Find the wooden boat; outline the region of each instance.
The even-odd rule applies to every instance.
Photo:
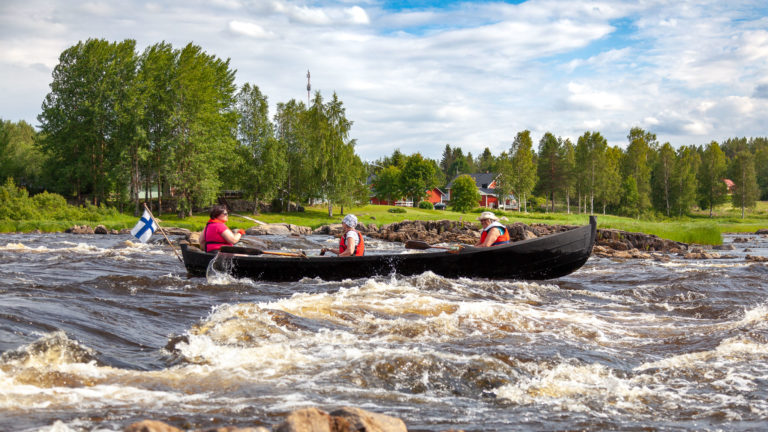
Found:
[[[430,271],[446,277],[466,277],[496,279],[541,280],[562,277],[579,269],[590,257],[596,234],[596,218],[591,215],[589,225],[581,226],[571,230],[537,238],[486,248],[464,247],[457,252],[441,250],[433,252],[376,254],[369,253],[361,257],[314,256],[306,257],[276,257],[272,255],[249,255],[230,253],[206,253],[193,246],[182,244],[183,261],[189,274],[195,276],[206,276],[209,263],[215,259],[214,268],[225,271],[236,277],[245,277],[257,280],[280,281],[296,281],[306,277],[327,280],[337,280],[395,274],[412,275]],[[234,252],[238,249],[230,247]]]

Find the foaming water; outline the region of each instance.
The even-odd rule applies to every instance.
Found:
[[[189,278],[168,245],[135,243],[122,236],[78,236],[52,234],[0,236],[0,430],[82,431],[121,430],[133,421],[151,417],[188,429],[228,424],[272,426],[286,412],[309,405],[327,409],[351,405],[403,418],[410,430],[636,430],[639,426],[651,430],[758,430],[768,415],[768,306],[764,265],[746,262],[737,249],[735,258],[705,261],[677,258],[664,262],[593,258],[578,272],[557,280],[536,282],[447,279],[431,273],[405,277],[391,275],[334,282],[308,278],[291,284],[232,278],[221,266],[210,268],[206,278]],[[332,237],[314,236],[307,239],[269,240],[289,249],[332,244]],[[397,245],[372,242],[369,247],[403,252]],[[757,255],[766,245],[757,237],[748,246]]]

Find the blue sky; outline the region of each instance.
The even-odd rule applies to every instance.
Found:
[[[25,120],[34,125],[61,51],[87,38],[135,39],[140,50],[164,40],[179,48],[190,42],[221,58],[230,58],[239,84],[254,83],[268,96],[271,106],[291,99],[306,100],[306,70],[312,71],[312,88],[329,98],[335,90],[344,103],[360,156],[369,161],[391,154],[395,149],[438,159],[446,143],[477,155],[487,147],[495,154],[508,150],[517,132],[530,129],[536,145],[546,131],[574,141],[586,131],[599,131],[612,145],[625,146],[629,130],[636,126],[656,134],[660,143],[669,142],[674,146],[700,144],[732,137],[768,136],[768,7],[764,0],[710,1],[663,0],[623,1],[538,0],[498,2],[428,1],[157,0],[88,1],[4,0],[0,3],[0,119]]]

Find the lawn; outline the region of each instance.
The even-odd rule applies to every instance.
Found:
[[[698,211],[688,217],[655,221],[651,220],[642,220],[610,215],[597,215],[599,228],[610,228],[633,232],[640,232],[657,235],[664,238],[688,243],[717,244],[722,243],[721,234],[725,232],[754,232],[759,229],[768,229],[768,202],[759,202],[757,208],[749,212],[745,219],[741,219],[741,209],[734,209],[728,204],[717,207],[711,219],[708,211]],[[475,223],[480,209],[465,214],[448,210],[432,210],[398,207],[406,213],[392,213],[387,210],[396,208],[389,206],[366,205],[361,207],[346,208],[345,213],[355,213],[359,221],[367,225],[373,223],[379,226],[405,220],[451,220]],[[111,229],[132,228],[138,219],[130,214],[118,214],[101,221],[42,221],[36,220],[14,221],[0,221],[0,232],[27,232],[37,229],[47,232],[62,231],[74,225],[95,225],[102,224]],[[287,223],[315,228],[328,224],[339,223],[343,216],[337,206],[333,210],[333,216],[328,217],[327,206],[313,206],[300,213],[287,213],[243,214],[248,217],[267,223]],[[509,211],[497,213],[505,223],[522,222],[530,225],[534,223],[580,225],[588,223],[588,214],[541,213]],[[199,213],[191,217],[182,218],[169,214],[156,215],[164,227],[177,227],[200,231],[208,220],[207,214]],[[247,228],[256,224],[232,213],[228,225],[232,228]]]

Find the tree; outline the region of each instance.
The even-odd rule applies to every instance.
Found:
[[[577,191],[575,183],[575,148],[569,139],[565,139],[561,148],[560,160],[562,161],[563,190],[565,197],[567,212],[570,215],[570,197]]]
[[[672,175],[670,192],[671,210],[674,215],[681,216],[687,213],[696,202],[696,192],[698,187],[697,178],[698,168],[700,164],[699,155],[695,148],[684,146],[678,149],[677,154],[677,160]]]
[[[638,193],[636,180],[632,175],[622,180],[621,189],[620,209],[619,210],[620,214],[626,215],[630,217],[636,217],[640,215],[639,202],[640,198]]]
[[[171,84],[174,95],[173,134],[171,161],[174,170],[170,176],[170,185],[177,191],[179,198],[178,216],[191,215],[193,207],[207,205],[213,202],[220,188],[220,177],[235,151],[235,133],[237,126],[237,114],[233,109],[235,92],[234,71],[230,69],[229,62],[203,52],[201,47],[189,44],[178,52],[176,70]]]
[[[426,196],[426,191],[435,187],[439,184],[439,174],[436,170],[436,165],[426,159],[419,153],[415,153],[407,158],[405,165],[402,170],[401,179],[401,189],[405,196],[411,197],[413,202],[416,203]]]
[[[231,171],[240,173],[239,178],[233,179],[233,183],[240,185],[251,199],[259,198],[264,201],[269,201],[276,197],[286,177],[287,169],[285,147],[281,146],[275,135],[274,126],[269,120],[267,96],[263,95],[257,86],[246,83],[241,89],[236,98],[239,117],[238,134],[240,162],[238,168]]]
[[[650,207],[651,203],[651,188],[650,181],[655,149],[658,147],[655,134],[649,133],[638,127],[633,127],[627,137],[629,142],[622,165],[622,173],[623,177],[633,176],[636,179],[639,199],[640,212],[644,211]]]
[[[525,205],[527,198],[537,181],[535,155],[532,149],[532,140],[530,136],[530,131],[526,130],[517,134],[510,149],[512,174],[512,186],[519,198],[520,205],[519,210]],[[525,210],[527,213],[527,205]]]
[[[768,200],[768,139],[762,138],[753,140],[754,144],[754,156],[756,171],[756,177],[760,190],[760,200]]]
[[[579,137],[576,145],[575,154],[577,177],[577,181],[579,185],[579,193],[584,195],[585,205],[588,197],[590,206],[590,213],[594,213],[594,198],[597,193],[601,183],[602,171],[605,162],[607,147],[607,141],[603,138],[599,132],[586,132]]]
[[[537,188],[551,201],[551,211],[555,212],[555,193],[560,191],[563,185],[563,174],[561,157],[562,155],[562,139],[559,139],[549,132],[546,132],[539,142],[538,157],[538,164],[537,169],[538,183]]]
[[[501,205],[506,205],[506,200],[514,191],[514,175],[511,158],[509,156],[507,152],[502,152],[502,154],[498,157],[495,169],[497,174],[495,192],[498,200]]]
[[[277,112],[274,118],[277,131],[277,138],[280,146],[286,154],[287,170],[282,190],[284,194],[283,205],[286,206],[292,200],[300,201],[311,196],[313,187],[311,179],[313,175],[312,153],[309,148],[309,142],[305,138],[307,126],[305,120],[308,113],[304,104],[291,99],[288,103],[277,103]]]
[[[725,155],[719,146],[717,142],[713,141],[706,147],[701,157],[702,163],[699,172],[699,205],[702,209],[709,208],[709,213],[710,219],[713,215],[713,206],[724,203],[727,197],[727,188],[723,180],[726,170],[726,164]]]
[[[728,171],[730,177],[734,182],[735,186],[732,196],[732,203],[734,207],[741,207],[742,219],[745,217],[745,208],[754,208],[759,195],[759,189],[756,178],[754,158],[750,151],[745,148],[737,153],[733,159]]]
[[[42,133],[41,148],[50,159],[49,168],[55,171],[53,178],[58,178],[57,190],[68,190],[79,198],[84,194],[91,195],[95,204],[102,202],[112,191],[121,194],[125,186],[115,174],[123,171],[114,169],[123,162],[121,156],[135,140],[135,104],[130,101],[136,97],[133,93],[137,58],[135,52],[135,41],[129,40],[119,43],[111,43],[104,40],[89,39],[65,50],[59,57],[59,63],[54,69],[51,90],[45,98],[39,119]]]
[[[12,177],[16,185],[23,187],[29,191],[41,191],[46,188],[42,178],[43,172],[44,158],[36,145],[38,134],[30,124],[23,120],[16,123],[0,120],[0,182]]]
[[[603,157],[603,162],[598,172],[598,176],[596,196],[601,203],[603,208],[603,214],[606,215],[606,208],[620,203],[621,184],[622,178],[620,172],[620,165],[622,154],[621,148],[615,147],[606,147]]]
[[[673,174],[676,169],[676,155],[674,150],[668,142],[663,145],[659,151],[658,157],[653,168],[652,177],[652,203],[657,210],[664,212],[669,218],[673,204],[672,200]]]
[[[465,174],[458,177],[453,181],[451,192],[451,206],[454,211],[465,213],[478,205],[480,199],[480,195],[474,180],[471,176]]]
[[[494,171],[496,160],[487,146],[477,161],[479,172],[489,173]]]
[[[397,166],[391,165],[379,170],[379,171],[374,182],[373,190],[376,197],[381,200],[392,201],[396,201],[404,196],[401,186],[401,170]]]

